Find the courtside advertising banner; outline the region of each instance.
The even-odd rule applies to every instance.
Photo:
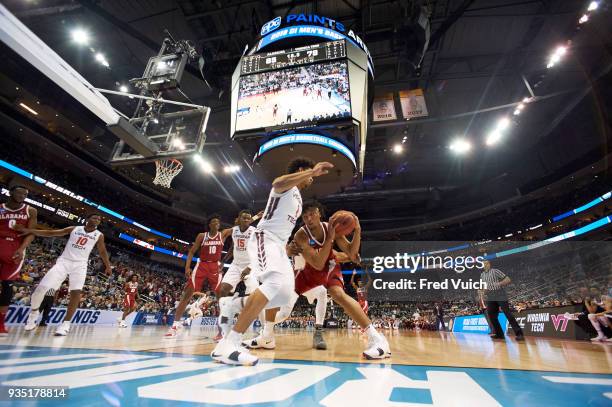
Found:
[[[79,325],[116,325],[118,318],[122,316],[122,311],[116,311],[89,309],[82,309],[78,308],[71,321],[72,324]],[[10,305],[5,322],[8,325],[18,325],[25,324],[27,320],[30,311],[30,307],[14,305]],[[53,307],[50,312],[48,325],[56,325],[62,323],[65,317],[67,309],[63,308]],[[137,313],[133,313],[125,320],[130,326]]]
[[[397,118],[393,97],[393,93],[389,93],[382,96],[375,98],[373,104],[373,122],[391,120],[396,120]]]
[[[401,106],[402,110],[403,117],[408,120],[416,118],[428,116],[428,112],[424,96],[423,89],[413,89],[415,90],[401,91],[399,93]]]
[[[573,315],[582,311],[582,305],[569,305],[571,306],[530,309],[516,313],[515,317],[525,336],[552,337],[566,339],[588,339],[587,331],[581,327],[581,324],[589,324],[588,318],[583,318],[584,322]]]

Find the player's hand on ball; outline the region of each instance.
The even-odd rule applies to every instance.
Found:
[[[328,174],[329,170],[334,167],[334,165],[328,162],[319,162],[314,166],[312,176],[314,177],[318,177],[323,175]]]

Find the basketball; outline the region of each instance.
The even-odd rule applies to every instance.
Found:
[[[354,230],[356,223],[355,219],[356,215],[349,211],[342,210],[334,213],[330,218],[330,222],[335,225],[335,230],[337,235],[344,236],[350,234]]]

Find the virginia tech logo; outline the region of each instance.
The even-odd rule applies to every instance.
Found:
[[[281,21],[282,21],[280,16],[279,16],[269,21],[262,26],[260,34],[263,36],[277,29],[281,26]]]

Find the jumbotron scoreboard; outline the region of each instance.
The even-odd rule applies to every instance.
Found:
[[[244,58],[241,64],[241,75],[245,75],[270,70],[280,69],[291,66],[311,63],[347,57],[344,41],[331,41],[326,43],[312,45],[285,50],[252,55]]]
[[[331,28],[298,25],[294,17],[285,29],[280,16],[263,26],[262,35],[248,53],[241,58],[232,78],[231,136],[245,151],[253,156],[255,167],[263,177],[270,179],[282,174],[292,157],[305,156],[317,161],[331,161],[336,169],[322,182],[317,182],[314,193],[320,195],[335,192],[352,182],[355,176],[361,173],[366,140],[368,109],[370,100],[373,72],[370,56],[362,42],[355,40],[355,35],[344,35]]]

